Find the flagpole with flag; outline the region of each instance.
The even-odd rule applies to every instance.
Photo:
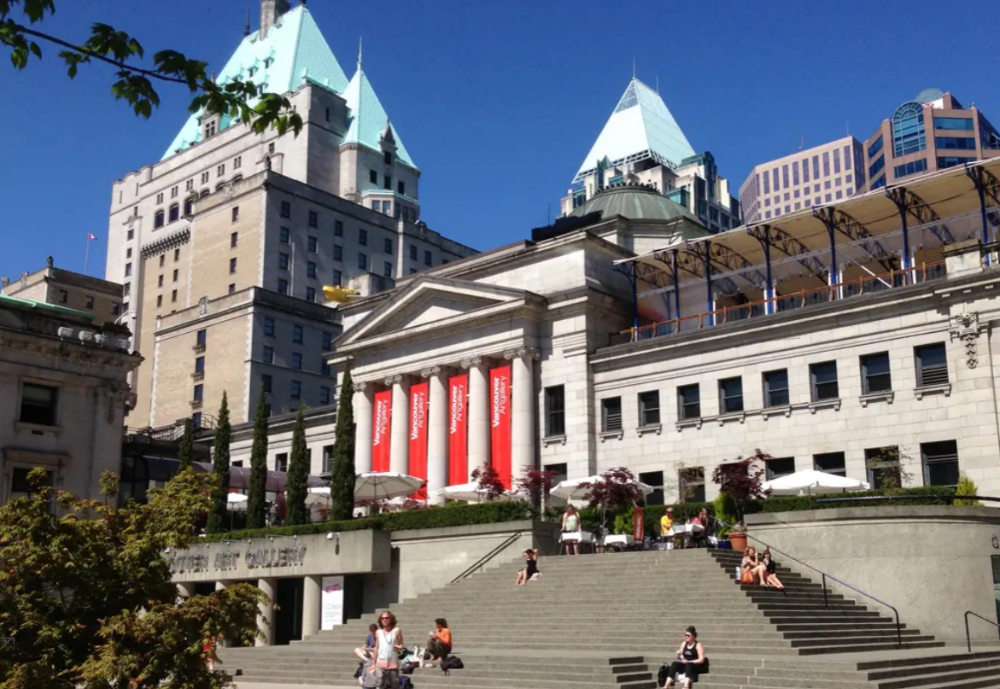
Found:
[[[84,275],[87,275],[87,270],[89,255],[89,245],[90,241],[98,239],[94,234],[87,232],[87,241],[85,251],[84,269],[83,271]]]

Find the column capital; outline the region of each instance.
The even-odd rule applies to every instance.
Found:
[[[539,349],[531,347],[518,347],[504,351],[504,358],[507,360],[512,360],[516,358],[530,358],[536,360],[540,358],[540,353]]]
[[[396,374],[394,375],[386,376],[384,381],[386,386],[390,386],[404,382],[404,376],[400,374]]]
[[[468,369],[482,365],[484,362],[483,357],[479,356],[463,358],[460,363],[460,364],[463,369]]]
[[[430,378],[438,375],[442,373],[443,369],[439,366],[432,366],[434,367],[423,368],[420,375],[424,378]]]
[[[353,388],[356,392],[365,392],[367,388],[371,385],[367,382],[352,382]]]

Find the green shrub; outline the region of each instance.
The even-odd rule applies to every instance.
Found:
[[[851,507],[895,506],[906,505],[948,505],[953,504],[954,488],[928,486],[924,487],[853,492],[842,496],[849,499],[842,501],[837,500],[834,494],[806,496],[785,496],[773,497],[763,501],[760,506],[765,513],[771,513]],[[892,500],[860,501],[849,500],[851,498],[885,496],[897,496]],[[941,499],[932,496],[947,496]],[[829,502],[818,502],[821,500],[832,500]]]
[[[235,540],[271,536],[284,536],[365,530],[397,531],[498,523],[535,519],[535,512],[530,504],[522,501],[506,502],[495,501],[483,503],[421,509],[381,514],[364,518],[261,529],[252,529],[211,535],[202,540],[209,541]]]
[[[960,476],[955,495],[958,496],[972,496],[977,495],[977,487],[973,480],[964,474]],[[958,506],[970,506],[981,507],[982,503],[977,500],[955,500],[954,504]]]

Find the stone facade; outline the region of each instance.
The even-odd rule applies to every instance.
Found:
[[[91,314],[96,324],[113,323],[122,320],[123,285],[54,267],[53,259],[49,257],[48,266],[31,274],[24,273],[20,278],[13,280],[5,278],[0,293],[9,296],[61,306]]]

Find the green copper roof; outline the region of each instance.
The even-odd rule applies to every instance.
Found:
[[[282,94],[297,90],[306,78],[342,94],[349,84],[346,76],[311,15],[305,6],[300,6],[282,15],[262,40],[256,32],[244,38],[217,78],[217,83],[222,84],[234,78],[249,79],[262,86],[266,92]],[[163,160],[201,141],[200,113],[191,115],[163,156]],[[222,119],[221,128],[225,129],[231,123],[228,117]]]
[[[649,158],[669,167],[679,166],[682,160],[695,154],[694,150],[659,94],[647,85],[637,79],[633,78],[580,168],[573,181],[578,182],[595,170],[601,161],[607,161],[609,168]]]
[[[381,104],[361,66],[359,58],[358,68],[343,94],[349,109],[349,127],[344,139],[345,144],[353,143],[363,145],[377,151],[381,150],[380,141],[388,123],[390,127],[397,147],[396,156],[400,161],[412,167],[416,167],[394,126],[389,121],[388,115]]]
[[[636,220],[672,221],[686,219],[700,227],[702,223],[688,209],[660,194],[657,190],[638,186],[610,187],[599,193],[572,212],[572,216],[581,216],[597,211],[602,211],[602,220],[608,220],[615,216],[621,216],[627,219]]]
[[[6,302],[13,305],[31,309],[39,309],[67,316],[72,316],[88,320],[94,320],[93,314],[62,306],[38,301],[19,298],[0,294],[0,303]]]

